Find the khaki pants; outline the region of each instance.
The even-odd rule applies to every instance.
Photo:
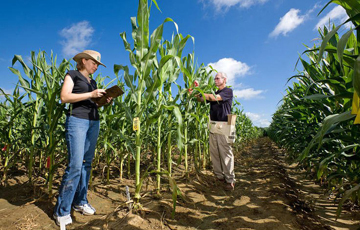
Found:
[[[234,166],[234,154],[233,156],[231,145],[227,142],[226,137],[227,136],[215,133],[210,133],[209,139],[210,149],[210,154],[214,172],[215,176],[219,179],[225,179],[227,183],[234,183],[235,181]]]

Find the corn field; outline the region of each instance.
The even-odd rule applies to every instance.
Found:
[[[360,23],[359,16],[360,2],[348,0],[337,1],[333,0],[328,3],[325,8],[331,3],[335,3],[343,7],[350,18],[338,27],[332,26],[331,30],[326,27],[318,29],[321,40],[321,44],[306,48],[299,61],[304,69],[288,80],[296,79],[292,85],[287,88],[287,93],[282,100],[281,105],[273,116],[273,120],[269,129],[269,135],[280,146],[286,149],[290,157],[299,163],[300,167],[322,184],[327,187],[329,195],[336,196],[339,205],[336,215],[340,214],[343,204],[349,200],[356,204],[360,202],[360,182],[359,178],[360,172],[360,150],[359,145],[360,133],[359,126],[354,123],[355,109],[358,105],[356,99],[360,92],[360,74],[359,70],[360,64],[360,34],[359,27]],[[343,28],[346,22],[352,22],[353,28],[339,34],[340,28]]]
[[[102,172],[97,174],[103,177],[104,183],[109,183],[114,170],[119,178],[135,178],[136,188],[134,196],[136,203],[140,204],[142,183],[149,177],[155,175],[157,184],[156,193],[161,194],[162,178],[166,178],[175,196],[179,192],[172,176],[172,167],[182,165],[184,176],[193,171],[200,172],[210,164],[207,127],[209,107],[198,103],[194,94],[216,92],[213,78],[214,70],[196,62],[195,53],[183,54],[184,48],[194,41],[192,35],[183,36],[178,30],[177,25],[171,18],[167,18],[150,34],[149,27],[150,7],[147,0],[140,0],[137,17],[131,18],[132,33],[130,42],[125,32],[120,34],[124,46],[129,55],[130,67],[118,63],[114,63],[114,76],[94,76],[99,88],[107,88],[114,83],[126,90],[123,95],[113,100],[113,104],[100,108],[101,129],[93,165],[93,172]],[[67,165],[67,152],[64,135],[65,112],[66,106],[60,102],[61,85],[67,71],[74,68],[72,61],[64,59],[58,64],[57,55],[40,51],[31,53],[30,65],[19,55],[14,56],[12,66],[20,63],[21,69],[9,68],[19,80],[12,94],[7,94],[0,88],[1,94],[5,97],[0,103],[0,146],[1,144],[0,161],[1,183],[5,185],[9,174],[20,169],[25,171],[31,183],[41,184],[47,191],[49,195],[53,195],[53,186],[54,176],[62,166]],[[232,112],[237,115],[237,138],[234,148],[238,150],[249,141],[261,135],[262,130],[254,126],[242,110],[239,102],[235,101]],[[164,40],[163,35],[163,26],[173,26],[176,31],[171,40]],[[152,4],[159,8],[156,1],[152,0]],[[195,81],[199,82],[199,86],[194,85]],[[192,95],[188,89],[193,89]]]
[[[162,187],[169,187],[173,194],[175,212],[176,197],[181,195],[173,175],[173,168],[182,169],[182,176],[188,176],[191,172],[200,173],[210,166],[208,121],[209,107],[197,101],[196,94],[215,93],[214,75],[217,69],[197,63],[195,52],[185,53],[186,47],[193,45],[196,40],[190,35],[183,35],[172,18],[167,18],[150,33],[150,13],[152,6],[160,10],[156,0],[139,0],[137,16],[130,19],[132,31],[131,36],[121,32],[119,39],[129,56],[130,67],[120,63],[113,63],[114,76],[93,76],[101,89],[105,89],[115,84],[124,89],[125,93],[106,106],[99,108],[101,128],[93,163],[91,184],[95,177],[100,177],[107,185],[113,177],[134,179],[135,191],[133,195],[136,207],[141,207],[142,187],[145,181],[152,177],[156,183],[155,193],[161,198]],[[343,7],[350,18],[339,26],[318,28],[320,43],[311,47],[305,46],[305,50],[298,60],[297,67],[303,69],[289,79],[292,83],[288,87],[279,107],[273,115],[272,123],[266,132],[277,145],[286,150],[286,155],[311,177],[327,188],[328,194],[335,197],[338,204],[337,216],[341,214],[342,206],[348,202],[359,205],[360,201],[360,131],[356,118],[360,92],[360,2],[355,0],[332,0],[323,9],[334,3]],[[9,176],[20,170],[27,174],[29,183],[42,186],[50,198],[54,196],[54,179],[67,163],[67,150],[65,140],[65,122],[67,105],[61,104],[60,95],[63,80],[67,72],[75,67],[70,59],[58,60],[54,52],[30,51],[30,60],[24,60],[22,56],[15,55],[9,69],[19,81],[11,95],[0,88],[0,95],[4,97],[0,102],[0,168],[1,184],[6,186]],[[237,115],[236,126],[236,140],[232,148],[239,152],[245,145],[263,134],[263,129],[255,127],[242,110],[240,102],[234,99],[231,113]],[[173,28],[175,32],[169,40],[164,39],[164,26]],[[354,27],[344,30],[346,22],[351,22]]]

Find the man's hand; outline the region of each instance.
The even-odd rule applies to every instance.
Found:
[[[198,95],[194,95],[197,97],[197,101],[200,102],[204,102],[204,99],[201,94],[196,94]]]
[[[206,94],[204,94],[205,99],[208,101],[222,101],[222,99],[220,95]],[[199,101],[199,97],[201,97],[201,102],[205,101],[204,100],[204,99],[201,94],[197,94],[199,95],[195,95],[198,97],[198,101]]]

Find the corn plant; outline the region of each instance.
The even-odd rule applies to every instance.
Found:
[[[184,141],[184,149],[182,153],[179,158],[178,163],[180,163],[182,159],[182,156],[184,156],[185,171],[186,175],[189,171],[189,160],[188,149],[189,145],[194,141],[189,140],[188,134],[189,126],[194,119],[194,113],[196,102],[196,98],[193,96],[197,93],[204,93],[203,89],[210,87],[214,87],[214,84],[212,84],[213,79],[209,78],[210,84],[204,84],[200,87],[197,87],[193,94],[190,93],[192,88],[194,88],[194,82],[197,78],[198,72],[202,69],[197,67],[194,57],[194,53],[192,53],[182,58],[180,67],[183,74],[184,88],[179,87],[179,91],[181,103],[182,111],[182,115],[184,119],[183,131]],[[195,169],[198,169],[197,164]]]
[[[359,164],[359,159],[356,154],[359,150],[358,140],[360,133],[353,123],[354,115],[350,113],[353,92],[358,95],[360,91],[359,81],[360,77],[359,71],[359,35],[358,26],[360,22],[358,10],[360,6],[359,1],[330,1],[326,7],[331,3],[335,3],[344,7],[350,18],[345,22],[329,31],[326,27],[319,31],[323,41],[319,47],[308,48],[305,52],[308,56],[310,63],[301,58],[299,59],[305,70],[294,78],[299,79],[299,83],[293,83],[293,87],[288,89],[282,105],[274,115],[271,130],[273,138],[292,152],[293,157],[299,160],[305,168],[313,171],[317,179],[328,185],[329,190],[336,193],[340,200],[337,215],[341,213],[341,207],[345,200],[351,197],[353,201],[358,202],[360,191],[358,175],[360,171]],[[356,26],[340,37],[337,32],[342,25],[350,20]],[[357,30],[356,36],[353,34]]]
[[[45,157],[49,159],[50,162],[47,179],[49,196],[52,194],[52,185],[54,173],[56,168],[54,164],[55,151],[58,146],[60,141],[62,141],[63,130],[58,129],[60,120],[64,113],[65,105],[60,103],[60,93],[62,80],[69,68],[69,61],[64,59],[58,67],[56,65],[56,57],[51,53],[50,59],[51,63],[49,65],[46,60],[46,55],[44,51],[41,51],[36,57],[35,52],[31,52],[31,61],[34,69],[30,69],[19,55],[14,55],[13,64],[18,62],[22,65],[24,73],[31,82],[24,78],[19,70],[11,67],[11,71],[17,75],[22,88],[26,90],[30,94],[36,94],[40,101],[36,100],[35,107],[37,107],[37,102],[42,102],[41,106],[44,112],[41,116],[46,125],[42,127],[45,134],[46,148],[45,153]],[[34,120],[38,120],[34,114],[34,119],[33,126],[38,123]],[[40,152],[40,166],[41,164],[42,154]],[[30,155],[30,160],[32,160],[34,156]]]
[[[147,0],[139,0],[139,2],[137,18],[133,17],[131,18],[132,28],[132,37],[134,41],[134,49],[130,49],[131,45],[127,41],[125,32],[121,33],[120,35],[124,43],[125,48],[129,53],[131,65],[135,68],[135,72],[132,76],[129,72],[128,67],[117,65],[116,69],[124,71],[124,77],[126,85],[129,89],[135,104],[135,113],[132,114],[131,119],[138,119],[138,123],[136,126],[136,138],[135,142],[136,150],[135,159],[136,187],[135,199],[138,203],[140,199],[140,169],[142,141],[141,134],[141,126],[145,120],[144,113],[149,105],[153,102],[157,90],[161,82],[160,76],[156,74],[157,69],[161,69],[171,57],[167,56],[161,58],[159,62],[159,66],[156,66],[157,60],[156,54],[159,49],[162,36],[164,23],[171,21],[173,20],[169,18],[165,19],[163,23],[155,29],[151,35],[149,33],[149,24],[150,8]],[[156,0],[151,0],[156,6],[158,8]]]
[[[168,136],[168,141],[172,142],[170,138],[169,140],[169,135],[171,135],[171,130],[169,130],[169,134],[162,134],[162,126],[164,119],[163,115],[164,111],[172,111],[176,120],[175,124],[177,125],[178,134],[177,137],[178,148],[182,149],[182,138],[180,132],[182,125],[182,118],[180,110],[178,106],[174,102],[174,100],[166,100],[165,96],[166,92],[170,92],[171,86],[178,78],[180,69],[177,60],[181,59],[182,52],[184,48],[187,41],[190,37],[189,35],[184,38],[181,34],[177,34],[172,40],[172,42],[166,41],[164,43],[161,47],[159,51],[161,60],[169,59],[164,64],[160,63],[159,68],[156,72],[160,81],[160,83],[157,89],[158,94],[156,102],[155,116],[150,117],[149,121],[153,120],[157,117],[157,159],[157,171],[160,172],[161,170],[162,140],[161,136]],[[160,174],[157,174],[157,192],[159,195],[160,187]],[[169,120],[171,120],[171,114],[168,114]],[[168,99],[172,97],[169,95]],[[171,166],[168,168],[171,169]]]
[[[183,57],[183,50],[189,39],[194,39],[189,35],[184,37],[179,33],[175,22],[176,33],[170,41],[163,39],[163,27],[166,22],[174,22],[168,17],[150,35],[149,28],[150,7],[147,0],[139,0],[138,15],[131,19],[133,43],[127,41],[126,33],[120,34],[134,71],[130,74],[130,68],[122,65],[114,65],[115,79],[105,84],[106,77],[99,75],[96,78],[99,88],[106,88],[116,80],[118,85],[124,88],[125,94],[115,99],[112,104],[99,108],[101,119],[101,129],[93,163],[94,169],[103,170],[103,176],[106,182],[110,183],[110,170],[118,167],[120,180],[123,176],[123,167],[127,167],[127,177],[131,178],[130,169],[135,160],[135,197],[136,207],[140,207],[141,189],[143,183],[148,177],[156,175],[156,192],[160,196],[161,176],[167,177],[173,193],[173,216],[175,210],[177,197],[182,195],[172,175],[173,152],[180,152],[178,164],[185,163],[185,174],[189,174],[189,162],[199,173],[201,168],[205,168],[209,161],[208,146],[208,132],[207,127],[209,106],[200,106],[194,94],[214,93],[215,87],[211,73],[215,70],[206,68],[203,64],[197,66],[194,52]],[[70,66],[69,60],[63,60],[57,67],[56,56],[51,53],[49,63],[45,52],[41,51],[37,54],[31,52],[31,66],[16,54],[12,64],[19,63],[23,69],[9,68],[20,79],[13,95],[7,95],[1,90],[6,99],[0,102],[0,135],[1,139],[0,165],[4,182],[7,177],[7,173],[18,164],[26,164],[29,180],[45,177],[48,191],[51,196],[54,173],[58,166],[66,161],[66,148],[64,139],[65,105],[60,103],[60,90],[63,79]],[[241,128],[243,137],[247,140],[255,136],[256,129],[242,111],[235,109],[235,114],[242,115]],[[147,168],[140,175],[140,170],[145,164]],[[150,1],[159,9],[156,0]],[[21,95],[19,88],[23,88],[26,92]],[[119,78],[119,72],[123,72],[123,78]],[[93,171],[92,169],[90,183],[91,187]],[[188,91],[193,88],[193,95]],[[183,82],[178,76],[183,76]],[[195,80],[201,84],[195,84]]]
[[[2,134],[1,161],[3,174],[1,182],[6,185],[7,178],[7,174],[9,169],[16,164],[24,147],[25,146],[21,145],[23,137],[21,131],[25,128],[25,124],[23,115],[25,114],[26,106],[22,101],[26,95],[20,95],[19,89],[17,86],[14,90],[13,95],[8,95],[1,89],[2,94],[5,98],[4,102],[0,104],[2,114],[2,118],[0,123],[2,128],[1,132]]]
[[[189,95],[189,103],[193,103],[193,110],[189,113],[193,120],[192,124],[189,127],[190,130],[196,130],[196,132],[193,132],[194,135],[190,137],[189,143],[193,143],[194,155],[194,164],[196,171],[200,172],[200,170],[205,168],[209,159],[208,144],[208,133],[207,126],[209,118],[209,106],[203,106],[201,102],[198,102],[194,95],[198,94],[202,94],[205,92],[214,92],[215,88],[214,81],[212,75],[213,69],[211,68],[208,70],[202,63],[196,70],[194,74],[194,78],[188,80],[189,88],[193,89],[192,95]]]
[[[100,127],[101,129],[99,135],[96,154],[95,158],[98,163],[101,158],[105,158],[106,166],[102,169],[105,170],[106,168],[106,180],[108,185],[110,182],[110,169],[114,162],[119,156],[123,158],[122,154],[121,149],[119,145],[126,137],[121,135],[118,131],[122,126],[124,122],[119,122],[118,118],[125,117],[125,112],[120,110],[119,104],[123,97],[121,96],[112,100],[112,104],[100,107]],[[105,84],[105,80],[111,77],[103,77],[99,74],[96,78],[98,88],[106,89],[116,80],[118,80],[116,84],[123,88],[123,84],[121,83],[121,79],[115,78],[109,82]]]

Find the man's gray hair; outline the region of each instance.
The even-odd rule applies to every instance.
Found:
[[[222,72],[218,72],[218,74],[220,74],[222,78],[228,79],[227,78],[227,77],[226,73]]]

